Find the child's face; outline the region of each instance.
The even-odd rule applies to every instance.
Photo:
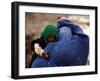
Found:
[[[51,42],[55,41],[55,36],[51,35],[49,36],[48,37],[48,42]]]

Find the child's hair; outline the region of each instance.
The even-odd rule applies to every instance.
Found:
[[[34,45],[36,43],[37,43],[42,47],[40,48],[44,49],[46,45],[46,43],[43,37],[39,38],[35,40],[32,41],[31,46],[33,52],[35,50]]]

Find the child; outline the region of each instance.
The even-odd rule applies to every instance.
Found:
[[[37,39],[32,41],[31,48],[32,46],[32,52],[33,50],[34,54],[32,58],[32,62],[30,64],[31,67],[33,61],[34,61],[37,56],[37,55],[42,57],[47,60],[49,57],[47,53],[47,51],[46,53],[43,49],[46,47],[47,43],[51,42],[55,42],[57,39],[58,35],[58,31],[56,26],[52,24],[50,24],[46,26],[44,30],[41,34],[41,37]]]

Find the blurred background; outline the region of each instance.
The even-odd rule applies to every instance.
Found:
[[[32,40],[33,40],[40,37],[42,31],[44,30],[45,26],[51,23],[54,24],[56,24],[58,17],[65,17],[70,20],[71,20],[77,24],[81,26],[80,27],[83,29],[84,33],[86,33],[89,37],[89,27],[90,29],[89,24],[89,17],[88,15],[84,15],[70,14],[59,14],[45,13],[36,13],[26,12],[25,15],[25,39],[26,37],[25,41],[26,45],[25,47],[26,53],[25,57],[26,55],[25,60],[26,58],[25,63],[25,67],[28,68],[29,68],[30,63],[32,60],[33,52],[32,54],[31,45]],[[89,58],[88,56],[88,60],[87,64],[89,64]]]

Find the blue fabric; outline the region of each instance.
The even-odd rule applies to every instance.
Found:
[[[57,42],[48,43],[45,49],[44,50],[48,52],[49,56],[49,58],[50,59],[46,60],[43,58],[38,56],[32,64],[32,67],[48,67],[63,66],[70,66],[81,65],[85,65],[86,63],[89,51],[89,40],[88,36],[84,34],[81,28],[77,25],[75,25],[71,22],[70,24],[66,24],[67,22],[65,23],[64,21],[64,24],[62,26],[58,26],[59,32],[59,37]],[[60,24],[58,25],[62,24],[58,22]],[[73,31],[74,33],[74,34],[72,33]]]
[[[32,64],[32,68],[35,67],[33,68],[38,67],[56,67],[57,66],[53,61],[49,61],[43,58],[44,57],[37,56],[35,60],[34,60]]]
[[[50,60],[53,60],[56,65],[59,66],[67,66],[82,65],[86,64],[88,54],[89,50],[89,41],[87,36],[85,35],[80,35],[82,34],[76,35],[73,36],[70,29],[71,28],[63,27],[61,28],[60,29],[60,33],[59,31],[60,35],[59,40],[57,43],[49,43],[45,49],[45,52],[46,50],[49,54],[50,58]]]
[[[78,34],[84,34],[85,35],[79,25],[75,24],[71,21],[66,19],[60,19],[62,20],[58,20],[57,23],[58,30],[62,27],[67,27],[71,28],[72,32]]]

